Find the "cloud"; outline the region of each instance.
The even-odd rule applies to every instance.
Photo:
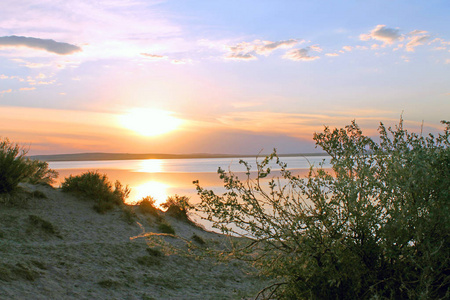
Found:
[[[227,46],[228,54],[224,57],[228,59],[243,60],[252,60],[257,59],[257,55],[261,55],[268,56],[274,51],[278,49],[286,49],[291,48],[297,44],[303,42],[303,40],[290,39],[288,40],[277,41],[275,42],[269,41],[255,40],[252,42],[242,42],[237,44],[233,46]]]
[[[161,60],[169,58],[167,57],[169,56],[161,55],[147,53],[141,53],[141,55],[151,59],[157,60]]]
[[[21,91],[29,91],[37,89],[34,87],[23,87],[25,88],[20,88]]]
[[[408,35],[413,35],[426,34],[427,32],[428,31],[418,30],[413,30],[415,31],[411,31]]]
[[[385,47],[387,45],[391,45],[395,42],[399,42],[404,41],[404,43],[399,43],[397,47],[392,50],[396,51],[403,48],[408,52],[414,52],[414,48],[418,46],[423,45],[430,40],[430,36],[427,31],[421,30],[414,30],[406,34],[401,35],[398,29],[389,28],[384,25],[378,25],[368,34],[361,34],[359,39],[366,41],[372,40],[382,41],[383,45],[373,44],[370,49],[377,49],[381,47]],[[432,41],[428,43],[430,44],[436,42],[443,42],[439,39],[435,39]]]
[[[280,48],[291,48],[296,45],[300,41],[293,39],[288,39],[290,40],[279,41],[277,42],[263,41],[263,45],[256,45],[255,48],[256,53],[261,54],[267,55],[271,53],[273,51]]]
[[[81,48],[77,46],[71,44],[59,42],[49,39],[43,39],[30,37],[16,36],[5,36],[0,38],[0,47],[4,46],[9,47],[26,47],[36,49],[43,50],[60,55],[68,55],[77,52],[81,51]]]
[[[364,41],[368,41],[371,39],[381,41],[385,44],[391,44],[395,42],[396,41],[400,41],[404,38],[399,34],[399,29],[389,28],[385,26],[387,25],[377,25],[370,33],[366,34],[362,34],[360,35],[360,39]]]
[[[257,57],[249,53],[242,54],[238,53],[232,53],[226,56],[227,59],[242,60],[253,60],[257,59]]]
[[[185,64],[192,63],[192,60],[190,59],[175,59],[171,60],[171,63],[174,64]]]
[[[309,47],[312,51],[321,52],[322,52],[322,48],[316,45],[313,45]]]
[[[360,109],[354,108],[340,111],[335,109],[328,111],[326,109],[319,112],[301,112],[303,113],[291,112],[251,111],[236,111],[224,114],[217,117],[217,121],[224,126],[230,128],[249,131],[268,134],[274,133],[303,138],[311,138],[311,134],[322,130],[324,124],[331,126],[343,127],[353,118],[358,115],[358,124],[364,127],[371,128],[375,128],[380,120],[385,120],[389,115],[389,120],[399,121],[396,119],[391,119],[392,112],[388,110],[372,109]]]
[[[409,42],[406,45],[406,50],[409,52],[414,52],[414,48],[420,45],[422,45],[427,41],[429,40],[430,36],[428,35],[417,35],[409,38]]]
[[[342,48],[347,51],[349,52],[352,51],[353,47],[351,46],[343,46]]]
[[[309,52],[311,49],[310,47],[305,47],[307,48],[297,49],[293,49],[287,52],[283,57],[284,58],[295,61],[310,61],[315,60],[321,58],[318,56],[311,56],[310,57]]]
[[[340,55],[337,53],[327,53],[325,54],[326,56],[335,57]]]
[[[7,93],[11,93],[12,91],[12,89],[10,89],[6,90],[0,91],[0,95]]]

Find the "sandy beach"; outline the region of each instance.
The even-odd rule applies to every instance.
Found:
[[[136,207],[132,208],[137,215],[131,221],[120,207],[105,214],[99,214],[92,209],[92,203],[47,186],[24,185],[14,205],[10,204],[0,203],[0,299],[252,299],[267,281],[259,278],[251,267],[237,261],[218,262],[215,258],[183,254],[188,252],[188,245],[179,238],[165,238],[168,243],[181,250],[181,253],[171,253],[163,249],[157,251],[157,255],[151,251],[146,238],[133,238],[145,232],[159,232],[156,219],[141,213]],[[201,247],[224,248],[228,240],[225,236],[206,231],[201,228],[163,214],[162,218],[174,228],[176,235],[191,242],[195,235],[206,243]]]

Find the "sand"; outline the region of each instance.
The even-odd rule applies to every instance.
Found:
[[[157,218],[142,214],[135,206],[136,217],[130,221],[119,207],[105,214],[99,214],[92,209],[92,203],[47,186],[23,185],[23,190],[13,204],[0,203],[0,299],[252,299],[268,282],[257,276],[255,270],[244,263],[237,261],[220,262],[214,257],[201,257],[197,255],[189,255],[187,243],[178,238],[164,238],[168,243],[181,251],[173,252],[157,248],[163,256],[155,256],[155,252],[148,252],[150,247],[146,238],[133,238],[145,232],[159,232]],[[222,235],[206,231],[201,228],[168,216],[162,216],[165,221],[172,225],[177,236],[192,241],[194,233],[205,241],[205,245],[193,242],[196,246],[219,249],[227,245],[228,239]],[[46,198],[39,198],[39,192],[43,193]]]

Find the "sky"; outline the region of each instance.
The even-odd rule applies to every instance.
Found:
[[[30,154],[46,154],[96,152],[155,153],[225,153],[253,154],[277,148],[279,153],[318,152],[312,139],[313,133],[322,131],[324,127],[342,127],[355,120],[367,135],[376,136],[378,124],[395,126],[402,115],[406,129],[413,131],[438,132],[442,130],[441,120],[450,120],[450,6],[448,0],[438,1],[349,1],[183,0],[1,0],[0,5],[0,136],[27,147]]]

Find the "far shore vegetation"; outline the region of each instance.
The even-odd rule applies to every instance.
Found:
[[[91,161],[114,160],[125,160],[148,159],[184,159],[207,158],[252,158],[256,156],[265,156],[265,154],[252,155],[246,154],[211,154],[205,153],[195,154],[140,154],[118,153],[77,153],[73,154],[64,154],[42,155],[38,155],[30,156],[32,159],[44,161]],[[310,156],[323,156],[328,155],[323,152],[321,153],[307,153],[285,154],[278,155],[281,157]]]
[[[365,135],[355,122],[341,129],[325,128],[323,132],[314,134],[315,144],[326,153],[314,154],[331,156],[332,170],[312,166],[307,177],[293,176],[276,151],[258,160],[255,171],[244,159],[239,162],[247,168],[247,177],[242,180],[230,171],[217,170],[227,192],[220,195],[201,186],[199,181],[194,182],[201,201],[198,205],[190,205],[188,197],[174,195],[163,206],[165,213],[155,207],[155,200],[149,195],[132,208],[124,204],[131,190],[119,182],[111,183],[105,174],[90,171],[77,176],[66,177],[61,186],[62,191],[76,195],[81,200],[90,201],[97,212],[103,214],[120,207],[127,222],[133,223],[137,212],[156,223],[159,232],[152,235],[176,237],[176,230],[167,221],[167,217],[190,222],[188,214],[195,210],[216,229],[231,237],[244,237],[232,241],[232,249],[217,251],[214,255],[222,260],[235,259],[252,263],[262,277],[273,279],[271,284],[257,294],[255,299],[450,299],[450,122],[442,121],[444,130],[436,136],[411,133],[404,129],[402,119],[399,125],[394,128],[379,127],[379,138],[375,140]],[[106,159],[138,159],[129,154],[91,154],[27,157],[27,151],[6,139],[0,139],[0,205],[20,190],[21,183],[50,185],[57,176],[41,158],[47,160]],[[29,223],[40,228],[48,234],[60,237],[57,228],[40,217],[30,216]],[[201,237],[192,234],[192,245],[210,255],[209,249]],[[140,260],[151,266],[160,254],[149,248],[150,254]],[[274,161],[281,169],[276,178],[269,167]],[[34,200],[44,199],[45,195],[35,194]]]

